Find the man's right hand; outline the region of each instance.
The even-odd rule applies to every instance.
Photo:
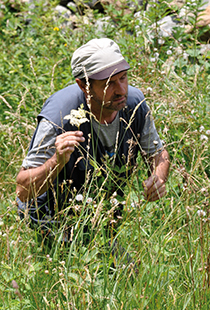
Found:
[[[78,144],[85,141],[85,139],[83,136],[83,132],[81,131],[69,131],[57,136],[55,144],[56,149],[57,163],[62,166],[64,166],[69,160],[71,155],[74,151],[76,146],[80,145]]]
[[[85,141],[85,138],[83,136],[83,132],[79,131],[75,131],[73,132],[67,132],[58,136],[57,136],[55,144],[56,148],[55,154],[42,165],[34,168],[27,168],[29,169],[21,168],[21,169],[17,177],[17,184],[16,191],[17,195],[22,202],[29,200],[33,197],[38,196],[45,192],[52,183],[57,176],[59,171],[62,169],[69,160],[72,153],[79,144],[80,143]]]

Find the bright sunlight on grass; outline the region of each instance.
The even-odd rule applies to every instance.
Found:
[[[146,177],[146,166],[139,155],[136,171],[131,178],[123,180],[124,198],[120,198],[114,194],[109,201],[105,200],[104,190],[115,182],[115,172],[110,162],[105,162],[108,174],[91,193],[90,184],[86,184],[83,194],[69,202],[69,208],[74,209],[74,216],[67,218],[68,210],[63,210],[59,215],[64,224],[52,235],[51,246],[43,240],[39,231],[31,228],[27,220],[20,220],[15,201],[15,180],[36,125],[36,117],[46,99],[54,92],[73,82],[70,66],[72,52],[82,44],[95,37],[100,37],[100,33],[96,32],[95,21],[102,16],[94,12],[88,24],[77,14],[76,28],[65,32],[52,17],[54,3],[50,1],[37,1],[37,8],[30,15],[30,23],[26,23],[25,16],[28,9],[26,5],[20,5],[20,12],[11,9],[8,1],[1,1],[3,13],[0,18],[0,157],[1,161],[0,180],[0,309],[85,309],[162,309],[174,310],[181,309],[197,309],[208,310],[210,306],[210,242],[209,238],[210,218],[209,200],[210,192],[210,165],[209,161],[210,145],[210,53],[201,54],[198,47],[202,42],[199,38],[199,30],[193,25],[194,33],[186,34],[183,29],[178,27],[176,33],[166,38],[164,44],[160,45],[157,36],[148,41],[148,33],[151,26],[160,14],[165,15],[165,1],[160,0],[156,11],[151,9],[146,14],[142,14],[143,24],[131,14],[125,14],[108,5],[105,13],[110,16],[120,16],[116,23],[110,19],[106,29],[106,35],[118,43],[124,56],[131,66],[129,73],[129,83],[141,89],[153,113],[157,129],[170,155],[171,164],[166,196],[155,203],[145,201],[142,194],[142,182]],[[71,241],[66,245],[62,237],[67,227],[71,227]],[[117,218],[113,213],[119,204],[123,205],[123,214]],[[95,171],[96,179],[100,174],[100,169],[96,164]],[[191,5],[192,14],[196,13],[195,5]]]

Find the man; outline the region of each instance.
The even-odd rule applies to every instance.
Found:
[[[136,163],[136,158],[139,150],[149,160],[150,177],[143,183],[145,198],[150,201],[154,201],[162,197],[165,193],[165,183],[167,179],[169,167],[169,157],[167,151],[163,147],[154,125],[150,112],[141,91],[128,85],[127,71],[130,67],[123,57],[117,44],[108,38],[92,40],[75,51],[72,58],[71,64],[76,83],[65,88],[52,95],[45,103],[38,117],[38,125],[32,139],[28,154],[24,160],[20,171],[17,177],[17,191],[19,211],[24,214],[27,209],[33,222],[45,225],[47,221],[53,222],[56,216],[56,212],[68,206],[72,193],[81,192],[87,184],[91,184],[91,177],[94,173],[95,166],[103,168],[106,155],[113,160],[112,165],[119,168],[127,167],[126,175],[122,168],[116,177],[113,173],[113,190],[122,194],[125,180],[132,172],[132,168]],[[73,110],[81,109],[82,103],[88,120],[81,124],[79,130],[66,116]],[[100,171],[103,176],[106,167]]]

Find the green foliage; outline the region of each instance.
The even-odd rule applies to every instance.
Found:
[[[125,1],[116,9],[115,5],[105,6],[105,15],[111,19],[104,26],[104,32],[96,31],[95,23],[103,16],[97,12],[85,11],[89,23],[80,14],[76,14],[76,29],[62,28],[63,17],[53,19],[55,3],[48,1],[37,1],[36,8],[31,10],[21,1],[1,1],[0,30],[0,191],[1,198],[0,209],[0,309],[177,309],[209,309],[210,264],[209,253],[209,219],[210,171],[209,159],[210,101],[210,78],[209,51],[201,55],[200,46],[203,29],[197,29],[196,25],[201,1],[189,4],[189,9],[193,14],[191,19],[192,33],[187,35],[181,27],[162,44],[158,43],[158,20],[168,13],[167,1],[149,1],[150,9],[142,16],[142,22],[133,17],[133,12],[128,12]],[[140,157],[134,174],[128,179],[118,180],[114,177],[118,167],[113,168],[111,162],[104,162],[109,176],[98,182],[98,176],[102,175],[102,168],[93,162],[95,169],[95,181],[85,185],[81,202],[74,199],[69,203],[69,207],[58,215],[63,222],[59,229],[52,228],[51,236],[42,239],[40,232],[18,217],[15,200],[15,179],[36,125],[36,117],[46,99],[54,92],[73,82],[70,65],[71,55],[77,47],[95,37],[104,36],[104,33],[120,45],[123,54],[132,67],[129,73],[130,84],[140,88],[143,92],[155,118],[156,126],[170,154],[171,169],[167,187],[168,194],[158,202],[150,203],[144,200],[142,193],[142,182],[146,177],[145,165]],[[119,181],[125,194],[123,198],[114,195],[107,199],[107,188]],[[151,24],[157,24],[154,39],[150,40],[148,35]],[[66,243],[63,237],[69,226],[71,243]],[[114,213],[122,205],[122,214]],[[73,210],[73,215],[69,217],[69,210]],[[91,195],[90,185],[95,188]]]

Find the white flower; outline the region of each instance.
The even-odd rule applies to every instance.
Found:
[[[181,47],[177,47],[175,51],[176,51],[177,55],[181,55],[182,53],[182,48]]]
[[[60,263],[63,267],[65,265],[65,261],[61,261]]]
[[[89,123],[89,121],[86,117],[86,111],[84,110],[84,106],[82,103],[79,108],[78,109],[78,110],[73,109],[69,112],[71,113],[63,118],[69,120],[71,125],[74,126],[74,125],[78,127],[79,128],[81,124],[82,124],[88,121]]]
[[[112,196],[115,197],[117,197],[117,192],[115,191]]]
[[[57,272],[57,269],[55,268],[53,268],[52,271],[53,274]]]
[[[0,226],[3,226],[4,224],[4,223],[0,218]]]
[[[154,90],[150,87],[148,87],[147,90],[147,92],[152,92]]]
[[[202,210],[198,210],[197,213],[199,217],[205,217],[206,216],[206,212]]]
[[[183,54],[183,57],[186,61],[188,59],[188,55],[185,51]]]
[[[202,193],[207,191],[206,188],[201,188],[201,190],[200,190]]]
[[[131,205],[132,208],[135,208],[136,204],[135,202],[132,202]]]
[[[88,204],[92,203],[93,199],[90,197],[88,197],[86,201],[87,205]]]
[[[114,205],[117,205],[118,204],[118,200],[116,198],[112,198],[111,200],[110,198],[110,203]]]
[[[156,59],[159,57],[159,53],[157,52],[156,53],[155,51],[154,56]]]
[[[75,211],[79,211],[80,209],[80,205],[75,205],[72,207]]]
[[[76,200],[77,201],[80,202],[78,201],[83,201],[83,195],[82,194],[78,194],[78,196],[77,194],[75,198]]]
[[[202,134],[200,137],[200,140],[203,141],[203,140],[208,141],[208,137],[207,136]]]
[[[208,135],[210,135],[210,130],[207,130],[206,133]]]
[[[156,57],[155,59],[154,57],[150,59],[152,61],[150,62],[155,62],[156,61]]]
[[[172,51],[171,50],[167,50],[166,54],[169,55],[173,54],[172,53]]]
[[[158,145],[158,141],[154,140],[153,143],[156,147]]]
[[[199,129],[200,133],[201,132],[204,130],[204,126],[202,124]]]
[[[165,41],[164,39],[158,39],[158,44],[162,45],[166,42]]]

